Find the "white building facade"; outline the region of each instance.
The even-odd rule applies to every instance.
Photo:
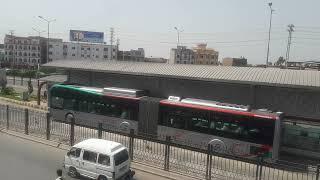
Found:
[[[112,45],[100,44],[87,43],[73,42],[62,42],[62,40],[60,41],[50,41],[49,48],[49,61],[52,61],[62,59],[66,59],[70,60],[74,59],[74,60],[78,59],[99,60],[113,60],[117,59],[118,49],[116,45],[110,46]]]
[[[37,64],[41,64],[41,59],[43,58],[44,52],[41,47],[44,41],[45,40],[39,37],[21,37],[9,35],[6,35],[4,41],[4,61],[9,64],[15,66],[36,66]]]
[[[194,64],[195,62],[195,55],[193,50],[191,49],[189,49],[185,46],[177,46],[177,48],[175,48],[171,49],[170,54],[169,64]]]

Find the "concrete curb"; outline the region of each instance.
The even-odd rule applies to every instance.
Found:
[[[3,101],[10,103],[16,104],[19,105],[28,107],[37,109],[45,111],[48,111],[48,107],[47,106],[39,105],[28,102],[20,101],[8,98],[0,97],[0,100]]]
[[[137,170],[154,175],[172,180],[193,180],[198,178],[194,178],[186,176],[185,176],[175,173],[166,171],[152,167],[149,166],[145,164],[141,163],[132,162],[131,167],[132,165],[132,169]],[[0,128],[0,133],[4,133],[19,138],[46,145],[56,148],[67,151],[70,149],[70,146],[55,141],[51,141],[38,137],[27,135],[24,134],[19,132],[4,129],[3,127],[1,130]]]

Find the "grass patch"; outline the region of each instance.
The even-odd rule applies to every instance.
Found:
[[[1,93],[0,92],[0,97],[1,97],[17,100],[22,101],[21,96],[19,93],[16,93],[9,95]]]

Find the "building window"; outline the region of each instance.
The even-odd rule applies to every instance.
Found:
[[[63,49],[67,49],[67,45],[63,45]]]
[[[99,48],[97,48],[96,51],[99,51]]]
[[[90,57],[90,55],[87,55],[87,57]]]
[[[108,48],[104,48],[104,51],[108,51]]]
[[[36,50],[36,46],[35,48],[33,45],[32,50]]]
[[[96,54],[96,58],[99,58],[98,54],[97,56]]]
[[[113,52],[115,52],[115,49],[113,49]]]
[[[50,43],[49,48],[53,48],[53,47]]]
[[[81,46],[81,50],[84,50],[83,46],[82,48]]]
[[[72,49],[75,49],[75,47],[72,47]]]
[[[115,59],[115,56],[113,56],[113,59]]]
[[[84,54],[81,54],[81,57],[84,57]]]
[[[90,50],[90,47],[88,47],[87,50]]]
[[[50,50],[49,53],[49,55],[52,55],[53,54]]]
[[[75,56],[75,54],[72,54],[72,56]]]
[[[177,54],[177,58],[180,58],[179,54],[178,56]]]
[[[65,52],[62,54],[65,56],[67,56],[67,53]]]
[[[104,55],[105,60],[107,58],[109,57],[106,55]]]
[[[177,64],[181,63],[179,62],[181,61],[177,61]]]

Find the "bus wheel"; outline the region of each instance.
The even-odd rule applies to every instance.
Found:
[[[67,115],[66,113],[65,120],[67,123],[71,123],[74,118],[74,115],[72,113],[68,113]]]
[[[106,180],[108,179],[104,176],[100,176],[99,175],[98,180]]]

